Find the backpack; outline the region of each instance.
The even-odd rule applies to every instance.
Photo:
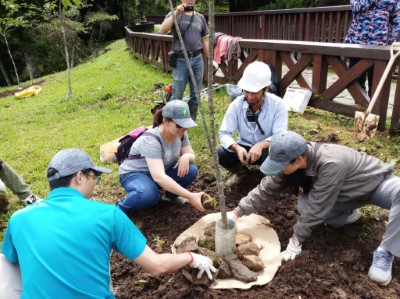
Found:
[[[130,151],[131,148],[134,142],[148,130],[146,126],[140,126],[132,131],[121,138],[119,140],[119,144],[117,150],[115,154],[118,164],[120,165],[124,160],[129,159],[131,160],[138,159],[142,158],[140,154],[138,155],[129,155]],[[148,131],[145,135],[149,136],[153,136],[161,145],[161,142],[157,136],[149,132]]]

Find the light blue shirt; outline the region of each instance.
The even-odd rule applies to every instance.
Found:
[[[228,150],[231,145],[236,143],[248,146],[252,146],[257,143],[263,140],[269,140],[271,136],[282,131],[286,131],[288,124],[288,113],[286,108],[281,99],[275,95],[267,92],[264,97],[264,102],[258,117],[258,121],[265,134],[263,135],[256,124],[247,120],[246,112],[249,106],[243,95],[238,97],[229,106],[222,122],[219,132],[219,139],[222,147]],[[235,141],[233,136],[236,130],[239,134],[239,138]]]
[[[22,275],[23,292],[21,298],[39,298],[43,299],[66,298],[115,298],[109,288],[110,278],[109,271],[110,253],[113,248],[130,259],[135,259],[144,251],[146,244],[146,239],[128,217],[116,206],[85,199],[79,191],[71,188],[56,188],[49,195],[48,199],[20,210],[13,214],[10,219],[2,246],[2,252],[9,261],[13,263],[19,262]]]

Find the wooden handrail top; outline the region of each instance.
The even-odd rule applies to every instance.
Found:
[[[289,51],[307,53],[327,55],[350,57],[367,58],[377,60],[390,60],[390,46],[370,46],[350,44],[340,43],[307,42],[303,41],[272,40],[248,39],[243,39],[239,42],[241,47],[248,48],[266,50]]]
[[[321,12],[344,11],[351,11],[351,5],[340,5],[338,6],[327,6],[323,7],[305,8],[283,9],[272,10],[254,11],[239,12],[221,13],[216,13],[215,16],[240,16],[247,15],[245,16],[262,15],[271,15],[282,14],[305,13],[316,13]],[[146,17],[160,17],[157,15],[149,15]],[[208,17],[208,14],[204,12],[203,15]]]

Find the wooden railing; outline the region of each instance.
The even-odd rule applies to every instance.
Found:
[[[270,40],[244,39],[240,41],[241,51],[240,59],[219,64],[222,76],[214,76],[213,81],[220,84],[229,83],[237,83],[247,65],[256,60],[264,61],[270,64],[275,70],[279,92],[283,94],[285,90],[291,83],[296,82],[302,87],[309,89],[314,93],[309,105],[324,110],[348,116],[354,117],[356,110],[364,111],[370,100],[364,89],[358,84],[357,79],[365,70],[372,66],[374,67],[374,74],[372,92],[374,92],[381,78],[390,56],[388,47],[361,46],[348,44]],[[172,37],[167,35],[133,32],[126,26],[126,40],[135,57],[154,65],[166,72],[172,71],[167,62],[167,53],[171,49]],[[390,87],[390,80],[388,80],[372,113],[380,115],[379,130],[385,130]],[[390,131],[394,133],[400,131],[400,77],[398,78],[391,121]],[[355,105],[345,105],[334,101],[335,97],[346,89],[355,101]],[[358,57],[361,61],[349,70],[344,57]],[[339,77],[334,83],[328,86],[328,73],[335,73]],[[304,74],[305,69],[313,74],[311,80],[307,79]]]
[[[337,6],[310,8],[290,9],[264,11],[244,12],[215,14],[215,32],[223,32],[233,36],[237,36],[248,39],[270,39],[285,40],[308,41],[342,43],[345,37],[351,21],[351,8],[349,4],[342,6]],[[163,21],[165,16],[147,16],[147,20],[160,25]]]

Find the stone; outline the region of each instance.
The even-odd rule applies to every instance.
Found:
[[[215,278],[217,277],[218,273],[211,273],[213,274],[213,278],[211,281],[208,277],[206,273],[202,273],[204,274],[199,278],[197,278],[197,275],[199,270],[197,269],[191,268],[190,266],[186,266],[182,268],[182,272],[185,277],[193,284],[195,285],[199,285],[210,286]]]
[[[247,234],[241,233],[237,233],[236,238],[236,245],[237,247],[244,244],[251,242],[251,236]]]
[[[259,248],[258,247],[255,243],[251,242],[244,244],[237,247],[235,254],[240,258],[238,259],[243,259],[243,256],[248,255],[254,255],[258,256],[259,252]]]
[[[213,221],[208,224],[207,224],[205,228],[204,233],[206,236],[210,236],[214,238],[215,238],[215,233],[216,221]]]
[[[188,237],[182,241],[179,245],[176,246],[176,249],[177,253],[181,253],[187,251],[196,251],[198,250],[198,246],[196,241],[196,237],[192,236],[193,237]]]
[[[262,260],[259,256],[251,255],[245,255],[243,258],[243,264],[251,270],[251,271],[258,272],[264,269],[264,265]]]
[[[214,210],[217,205],[218,205],[218,201],[214,198],[209,195],[210,194],[204,193],[201,198],[201,200],[203,207],[207,210]]]
[[[228,264],[228,263],[222,260],[219,268],[218,269],[218,274],[217,278],[221,279],[225,279],[230,278],[232,277],[232,273]]]
[[[257,280],[257,273],[254,272],[249,269],[239,260],[238,256],[232,253],[230,254],[225,255],[223,259],[227,262],[232,273],[232,276],[240,280],[241,281],[247,282],[251,282]]]

